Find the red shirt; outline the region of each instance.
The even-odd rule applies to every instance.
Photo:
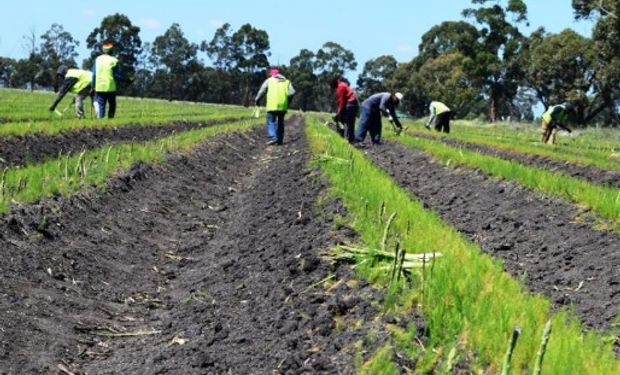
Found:
[[[356,96],[354,91],[345,82],[339,81],[336,90],[337,104],[338,108],[338,112],[342,111],[347,103],[356,101]]]

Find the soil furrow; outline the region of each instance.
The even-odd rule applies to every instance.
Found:
[[[330,217],[314,205],[324,186],[318,175],[306,169],[308,151],[300,119],[289,121],[284,147],[265,147],[261,128],[246,135],[230,134],[217,137],[188,156],[172,157],[166,167],[135,166],[130,173],[115,180],[104,194],[84,194],[14,211],[0,228],[0,243],[8,251],[0,260],[2,295],[0,302],[0,370],[9,374],[65,371],[80,373],[353,373],[353,342],[364,337],[364,329],[349,333],[336,327],[336,316],[342,319],[344,326],[354,325],[346,320],[371,322],[378,311],[371,302],[382,297],[365,283],[357,288],[341,282],[327,294],[322,285],[308,288],[334,272],[337,278],[348,276],[346,268],[332,268],[320,260],[320,253],[344,238],[355,236],[351,231],[334,231]],[[336,203],[327,210],[343,210]]]
[[[450,168],[421,152],[409,149],[397,143],[387,141],[384,146],[370,148],[364,152],[396,180],[403,187],[419,198],[425,205],[439,214],[444,221],[454,226],[470,239],[480,244],[483,250],[504,261],[506,270],[517,278],[522,279],[530,290],[542,293],[550,297],[555,307],[573,305],[577,314],[587,326],[602,329],[607,328],[617,314],[620,301],[620,236],[614,233],[593,230],[590,224],[578,218],[581,213],[574,207],[560,200],[549,199],[510,182],[495,180],[478,171],[465,168]]]
[[[203,122],[175,122],[170,124],[151,126],[137,125],[103,128],[87,128],[63,132],[53,135],[38,133],[19,136],[0,137],[0,166],[20,166],[30,163],[37,163],[57,157],[60,153],[64,154],[80,152],[81,150],[101,147],[107,144],[115,144],[134,141],[141,142],[153,140],[181,132],[235,121],[238,118],[232,118]]]
[[[583,165],[566,161],[561,161],[538,155],[521,153],[517,152],[498,149],[491,146],[484,145],[443,137],[439,139],[432,137],[427,137],[416,134],[415,136],[428,139],[441,141],[441,142],[454,147],[464,148],[473,151],[498,157],[503,159],[517,162],[521,164],[538,167],[554,172],[562,173],[574,177],[583,179],[592,183],[609,186],[615,188],[620,187],[620,171],[600,168],[592,165]]]

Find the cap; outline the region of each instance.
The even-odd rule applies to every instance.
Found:
[[[104,41],[102,45],[102,51],[105,52],[109,52],[113,47],[113,43],[110,41]]]
[[[574,104],[571,102],[564,102],[563,104],[566,110],[569,111],[573,110],[574,108]]]
[[[279,69],[275,68],[272,68],[270,71],[270,76],[272,76],[272,77],[277,75],[281,73],[280,72]]]
[[[398,100],[399,102],[402,101],[403,97],[404,97],[402,93],[398,92],[397,91],[394,95]]]
[[[57,75],[65,76],[68,70],[67,66],[64,65],[60,65],[57,69]]]

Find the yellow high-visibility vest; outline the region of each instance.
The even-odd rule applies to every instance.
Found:
[[[64,78],[77,78],[78,80],[70,90],[70,92],[74,93],[78,93],[90,86],[92,79],[92,72],[84,70],[78,69],[69,69],[66,74]]]
[[[554,119],[552,116],[553,111],[558,107],[560,107],[561,111],[556,115],[555,116],[555,120],[561,123],[564,121],[566,114],[566,107],[563,105],[556,105],[548,108],[546,112],[544,113],[542,117],[545,122],[549,124]]]
[[[285,79],[281,79],[274,77],[268,79],[266,106],[266,111],[286,111],[288,107],[289,80]]]
[[[106,54],[102,54],[96,58],[95,62],[96,68],[96,77],[95,88],[96,92],[116,92],[116,82],[113,76],[113,69],[118,63],[118,59]]]
[[[433,115],[437,115],[450,111],[450,108],[444,104],[440,102],[436,101],[432,101],[434,102],[431,102],[432,113]]]

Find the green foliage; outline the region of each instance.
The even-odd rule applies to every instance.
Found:
[[[85,61],[85,68],[89,68],[94,64],[94,60],[102,53],[102,44],[106,41],[112,41],[114,45],[112,54],[119,59],[119,63],[121,70],[126,77],[133,78],[137,61],[142,49],[142,42],[139,34],[140,28],[133,25],[128,17],[118,12],[103,19],[99,27],[96,27],[89,35],[86,40],[87,44],[87,48],[91,49],[91,53],[90,60]]]
[[[62,25],[55,23],[41,36],[42,42],[40,52],[42,57],[44,77],[40,83],[47,86],[54,85],[55,89],[60,82],[56,82],[56,73],[59,66],[64,65],[70,68],[77,68],[76,59],[78,55],[76,49],[79,43],[75,40],[69,32],[65,31]]]
[[[390,55],[384,55],[375,59],[371,59],[364,64],[364,68],[357,81],[357,92],[361,99],[366,98],[373,94],[381,92],[388,91],[385,81],[394,75],[398,64],[395,58]]]
[[[185,95],[188,79],[191,75],[193,70],[199,69],[197,58],[197,54],[198,46],[188,41],[185,37],[179,25],[174,23],[163,35],[156,37],[152,45],[150,60],[156,70],[155,77],[162,80],[162,84],[152,83],[152,84],[165,90],[159,94],[170,99],[185,99]]]
[[[553,104],[571,100],[576,106],[579,116],[578,123],[583,120],[585,110],[588,104],[588,94],[592,87],[594,73],[592,44],[590,40],[567,28],[560,33],[546,36],[539,43],[532,43],[528,61],[528,83],[536,92],[538,97],[546,107]]]

